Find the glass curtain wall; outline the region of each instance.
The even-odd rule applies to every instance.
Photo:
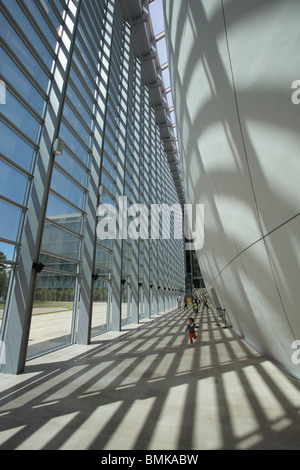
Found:
[[[1,42],[0,57],[1,69],[0,76],[1,82],[5,88],[5,99],[0,108],[0,132],[1,138],[0,161],[0,218],[2,222],[0,230],[0,257],[3,261],[1,272],[0,316],[2,320],[6,300],[10,285],[9,278],[13,283],[13,278],[16,272],[18,258],[21,247],[21,240],[29,202],[36,162],[39,155],[39,149],[44,120],[46,113],[46,103],[50,94],[52,76],[55,65],[55,58],[58,51],[61,30],[65,15],[63,2],[20,2],[7,0],[0,3],[0,20]],[[50,292],[43,292],[42,296],[50,296]]]
[[[1,59],[0,82],[1,89],[0,124],[1,143],[0,156],[0,214],[2,222],[0,229],[0,312],[1,338],[10,344],[5,372],[18,373],[23,370],[26,359],[75,342],[88,344],[92,337],[110,329],[119,331],[125,323],[135,323],[174,306],[174,292],[184,276],[183,240],[162,240],[162,227],[158,229],[159,239],[151,239],[151,204],[178,204],[178,199],[154,112],[149,103],[150,93],[147,84],[143,82],[142,61],[135,55],[133,26],[125,21],[121,2],[114,0],[47,0],[39,1],[4,0],[0,2]],[[126,213],[132,235],[116,233],[120,226],[116,216],[116,227],[106,226],[105,235],[99,238],[97,228],[104,215],[119,215],[120,209]],[[54,145],[61,141],[64,149],[60,153]],[[120,198],[126,206],[120,208]]]
[[[45,268],[38,278],[35,293],[35,306],[33,311],[28,350],[29,358],[32,354],[32,344],[36,345],[34,353],[43,352],[53,345],[57,347],[70,343],[76,334],[76,330],[79,294],[79,276],[81,271],[82,253],[82,241],[85,231],[85,221],[90,180],[92,152],[95,136],[94,118],[96,109],[95,101],[101,68],[99,51],[102,46],[102,34],[105,18],[105,2],[81,2],[77,12],[78,21],[74,46],[70,60],[71,64],[59,132],[59,136],[64,142],[63,155],[55,157],[42,240],[40,260],[45,264]],[[72,267],[72,275],[66,273],[63,269],[66,263]],[[39,333],[40,351],[37,350],[36,335],[37,329]],[[99,297],[99,288],[104,286],[96,285],[95,296]],[[41,298],[41,290],[46,291],[46,297]],[[51,261],[55,256],[56,262],[52,264]],[[75,25],[71,26],[73,34]],[[69,47],[68,39],[65,39]]]

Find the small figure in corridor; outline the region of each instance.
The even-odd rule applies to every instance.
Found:
[[[181,298],[180,294],[177,298],[178,306],[178,308],[181,308]]]
[[[197,336],[195,332],[195,328],[199,328],[195,325],[194,320],[191,316],[189,319],[189,322],[185,331],[185,332],[189,331],[190,339],[190,343],[193,344],[193,340],[194,342],[197,338]]]
[[[184,299],[184,309],[187,309],[188,307],[188,303],[187,296],[185,296]]]
[[[205,306],[206,307],[208,311],[209,307],[207,302],[208,302],[206,295],[204,295],[203,300],[203,310]]]

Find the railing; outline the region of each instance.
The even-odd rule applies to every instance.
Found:
[[[219,307],[217,308],[216,308],[218,316],[217,323],[219,326],[220,322],[219,323],[220,319],[223,324],[224,322],[224,328],[231,327],[230,322],[227,322],[226,315],[226,309],[224,308]]]

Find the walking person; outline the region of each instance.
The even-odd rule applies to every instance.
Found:
[[[189,331],[190,341],[190,342],[192,345],[195,340],[196,342],[197,336],[195,332],[195,328],[199,328],[195,325],[194,320],[191,316],[189,319],[189,322],[185,331],[185,332]]]
[[[204,295],[203,300],[203,310],[205,306],[206,307],[208,311],[209,307],[208,305],[207,301],[208,303],[207,297],[208,296]]]
[[[185,296],[184,299],[184,309],[187,309],[188,307],[188,303],[187,296]]]

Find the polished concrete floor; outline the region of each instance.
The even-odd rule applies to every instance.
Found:
[[[287,375],[234,335],[232,331],[217,325],[211,311],[199,312],[195,319],[199,326],[197,342],[191,346],[185,328],[189,312],[177,309],[136,325],[129,325],[119,333],[107,333],[98,337],[88,346],[74,345],[28,362],[24,373],[18,376],[1,375],[0,380],[0,449],[54,449],[149,450],[300,449],[300,382]]]

